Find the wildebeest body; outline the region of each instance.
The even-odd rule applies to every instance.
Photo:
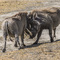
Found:
[[[20,18],[16,18],[16,16],[8,18],[6,18],[2,25],[3,35],[3,37],[5,41],[3,52],[5,52],[6,48],[6,44],[7,36],[9,35],[11,37],[15,37],[15,46],[17,46],[17,41],[20,46],[19,40],[19,36],[21,36],[21,44],[20,49],[22,45],[23,47],[24,45],[24,40],[23,42],[24,36],[24,30],[26,29],[27,25],[27,13],[23,12],[22,13],[18,13],[17,16],[20,16]],[[24,17],[24,18],[23,19],[23,17]]]
[[[60,16],[56,13],[52,14],[49,14],[51,17],[53,21],[53,29],[57,27],[60,23]]]

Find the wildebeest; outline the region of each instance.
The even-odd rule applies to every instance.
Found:
[[[24,39],[24,30],[26,29],[27,25],[27,12],[19,12],[19,13],[11,17],[5,19],[2,25],[3,34],[4,42],[5,40],[4,45],[3,52],[7,51],[6,50],[6,44],[7,36],[9,35],[11,37],[15,37],[15,42],[14,46],[16,47],[18,42],[19,46],[19,49],[25,46],[23,39]],[[19,40],[19,36],[21,36],[21,45],[19,41]]]
[[[50,16],[51,16],[53,23],[54,36],[55,37],[56,37],[55,30],[56,32],[56,28],[60,23],[60,9],[55,7],[50,7],[52,8],[48,8],[40,10],[34,10],[33,9],[32,14],[35,13],[39,14],[40,13],[46,13]]]
[[[60,10],[59,9],[54,7],[54,8],[50,8],[50,9],[44,9],[39,11],[39,10],[34,10],[34,11],[30,12],[29,17],[33,17],[31,18],[31,21],[34,20],[34,24],[33,25],[30,25],[34,27],[33,25],[35,24],[35,27],[37,27],[37,25],[36,24],[40,24],[40,26],[42,26],[44,29],[46,26],[50,26],[47,24],[48,23],[50,24],[49,20],[50,21],[50,19],[52,20],[53,24],[51,24],[52,26],[51,26],[54,31],[54,37],[56,37],[55,32],[56,31],[56,28],[60,24]],[[39,39],[39,37],[37,38],[37,40],[36,40],[35,44],[38,42]],[[38,36],[41,35],[42,30],[39,32]],[[36,14],[35,17],[33,15]],[[43,25],[45,25],[45,27],[43,27]],[[32,30],[36,30],[37,28]],[[44,23],[45,20],[47,21]],[[47,15],[47,17],[45,15]],[[35,32],[33,34],[35,34]],[[50,18],[47,18],[50,17]],[[35,37],[35,36],[32,36]],[[33,18],[35,18],[33,19]],[[44,23],[44,24],[43,23]],[[53,40],[52,41],[53,41]]]
[[[37,44],[43,30],[44,29],[48,29],[49,30],[49,34],[51,42],[53,42],[54,41],[52,35],[53,23],[53,22],[51,18],[48,14],[44,13],[39,13],[39,17],[38,14],[34,13],[33,16],[32,24],[33,24],[31,28],[33,32],[31,33],[36,35],[37,34],[38,34],[37,37],[37,39],[34,44]],[[35,29],[35,33],[34,31]],[[34,37],[34,36],[33,35],[33,37]]]

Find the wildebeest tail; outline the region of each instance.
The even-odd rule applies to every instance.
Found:
[[[4,33],[7,37],[8,34],[10,41],[12,41],[11,37],[9,35],[8,23],[8,21],[4,21],[2,25],[3,35]]]
[[[2,23],[2,27],[3,35],[8,35],[8,21],[5,21]]]
[[[8,21],[6,21],[5,24],[5,29],[8,36]]]

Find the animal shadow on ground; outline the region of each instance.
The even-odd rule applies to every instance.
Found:
[[[57,41],[53,41],[55,42],[60,41],[60,39],[55,40]]]
[[[26,48],[37,47],[37,46],[42,45],[48,43],[52,43],[50,42],[44,42],[42,43],[34,44],[23,47]],[[60,41],[60,39],[55,40],[57,41],[51,42],[53,43],[59,41]]]

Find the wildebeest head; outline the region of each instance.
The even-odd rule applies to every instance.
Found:
[[[32,37],[33,36],[36,35],[34,33],[35,31],[33,27],[34,26],[33,23],[33,16],[30,11],[27,15],[27,28],[32,34],[32,36],[30,35],[31,39]],[[34,30],[34,31],[33,32],[33,30]]]
[[[40,29],[40,24],[37,20],[33,20],[32,24],[34,25],[32,26],[30,32],[31,30],[32,35],[31,38],[34,38],[39,31]]]
[[[31,38],[34,38],[36,35],[39,29],[40,25],[39,21],[38,21],[34,19],[38,16],[37,15],[36,13],[32,13],[34,14],[29,14],[28,17],[29,18],[28,23],[30,26],[30,31],[32,34]]]

